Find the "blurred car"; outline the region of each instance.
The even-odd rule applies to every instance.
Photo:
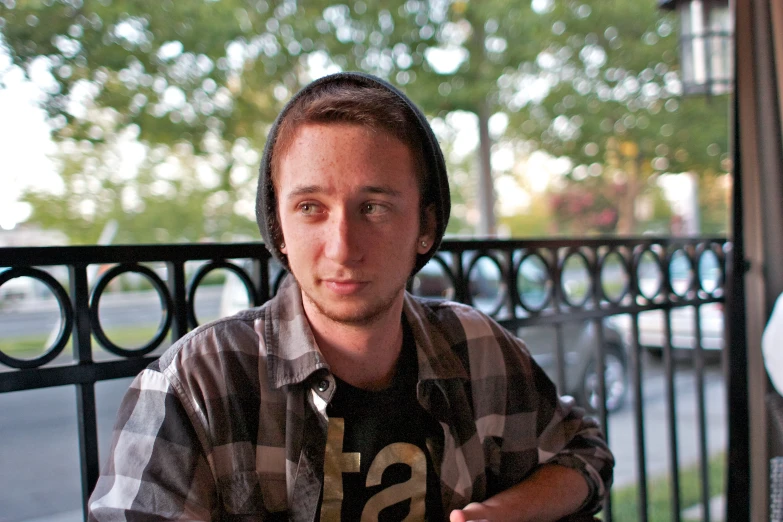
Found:
[[[723,349],[725,342],[724,311],[721,303],[708,303],[700,306],[701,334],[701,346],[706,351],[718,351]],[[671,347],[676,350],[692,350],[696,348],[695,321],[696,308],[692,306],[671,309]],[[639,345],[657,355],[661,352],[665,343],[665,316],[662,310],[643,311],[639,315]],[[631,320],[629,316],[618,318],[617,323],[626,334],[631,338]]]
[[[597,411],[599,400],[599,382],[597,368],[597,349],[599,337],[595,322],[589,321],[566,322],[562,327],[563,355],[563,382],[559,393],[565,395],[572,395],[581,406],[593,412]],[[628,359],[624,337],[611,320],[604,320],[604,351],[606,394],[606,408],[609,413],[622,407],[628,396]],[[520,328],[514,333],[525,342],[535,360],[553,381],[558,383],[557,352],[557,335],[554,325],[538,325]],[[498,310],[498,298],[502,289],[498,268],[488,259],[486,263],[477,263],[469,279],[468,290],[474,305],[478,309],[491,314]],[[414,278],[410,286],[411,293],[423,297],[453,299],[455,292],[450,279],[437,261],[430,261]],[[450,261],[450,257],[443,257],[446,262]]]
[[[9,302],[16,302],[36,297],[35,280],[28,277],[17,277],[4,282],[0,287],[0,302],[8,301]],[[7,270],[5,267],[0,267],[0,275]]]
[[[717,258],[708,251],[708,255],[703,255],[695,266],[680,252],[671,259],[669,267],[669,281],[672,293],[679,296],[692,295],[694,285],[700,286],[701,290],[708,293],[719,291],[723,277]],[[724,311],[722,303],[707,303],[699,306],[699,312],[702,348],[707,351],[720,351],[725,345]],[[696,348],[696,307],[692,306],[672,307],[670,314],[671,324],[671,347],[682,353]],[[639,333],[639,345],[649,350],[654,354],[660,354],[665,344],[666,335],[664,310],[650,310],[639,313],[638,317]],[[644,295],[652,297],[661,291],[662,276],[656,269],[640,276],[640,285],[647,290]],[[625,316],[617,319],[628,339],[632,339],[631,316]]]
[[[578,404],[594,413],[598,408],[599,400],[599,386],[597,356],[598,334],[595,322],[587,321],[566,323],[562,326],[564,376],[565,382],[560,393],[574,396]],[[604,351],[606,398],[606,411],[611,412],[616,411],[624,405],[628,394],[628,357],[621,333],[608,322],[604,322]],[[557,383],[557,340],[555,328],[551,326],[531,326],[518,329],[517,336],[524,341],[536,361],[553,381]]]

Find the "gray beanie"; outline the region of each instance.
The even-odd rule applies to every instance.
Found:
[[[257,223],[267,249],[275,256],[287,270],[289,266],[286,257],[280,250],[280,234],[275,191],[271,177],[271,163],[272,153],[277,137],[279,127],[294,102],[304,94],[314,92],[326,85],[337,83],[352,83],[358,86],[384,89],[394,94],[402,100],[414,116],[413,120],[418,122],[428,177],[428,185],[424,191],[422,203],[423,207],[435,204],[436,228],[434,244],[427,254],[418,255],[413,273],[417,272],[428,262],[440,245],[447,225],[450,213],[450,195],[446,168],[442,152],[435,136],[426,118],[410,99],[389,83],[369,74],[352,72],[345,72],[327,76],[314,81],[298,92],[286,105],[276,119],[269,133],[263,154],[259,175],[256,208]]]

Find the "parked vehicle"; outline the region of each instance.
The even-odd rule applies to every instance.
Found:
[[[565,323],[562,328],[564,376],[565,382],[560,393],[574,396],[578,404],[591,411],[597,411],[599,402],[599,384],[597,368],[597,357],[598,335],[595,322],[580,322]],[[620,409],[626,401],[628,393],[628,357],[621,333],[610,323],[604,322],[604,351],[606,398],[606,408],[609,413]],[[517,336],[524,340],[535,360],[553,381],[557,382],[557,338],[555,328],[551,326],[532,326],[518,329]]]
[[[681,251],[674,255],[669,264],[669,282],[672,290],[675,294],[683,296],[696,284],[709,293],[719,287],[722,276],[720,266],[717,257],[708,251],[694,267]],[[708,303],[700,306],[699,311],[701,334],[701,345],[704,350],[721,350],[725,342],[724,311],[721,303]],[[670,314],[671,336],[671,347],[677,350],[691,350],[696,348],[696,308],[692,306],[671,308]],[[665,345],[666,335],[665,321],[666,313],[662,310],[651,310],[640,313],[638,317],[639,329],[639,345],[659,353]],[[661,286],[661,275],[654,270],[640,278],[642,284],[652,289],[652,295]],[[630,316],[618,319],[630,340],[631,325]]]
[[[701,344],[703,349],[709,351],[717,351],[723,349],[725,342],[724,313],[722,303],[709,303],[700,306],[701,332]],[[695,307],[687,306],[671,309],[671,346],[676,350],[690,350],[695,349],[696,345]],[[639,313],[639,345],[656,353],[663,349],[665,342],[665,313],[661,310],[654,310]],[[617,319],[617,323],[623,332],[631,336],[631,319],[628,315]]]

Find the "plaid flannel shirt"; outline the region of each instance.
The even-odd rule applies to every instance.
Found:
[[[135,378],[120,407],[109,458],[89,502],[89,520],[273,520],[312,521],[317,518],[327,427],[326,406],[336,389],[328,364],[318,349],[302,307],[300,290],[290,281],[265,305],[200,327],[185,336]],[[404,313],[411,326],[417,347],[419,403],[443,426],[443,437],[427,441],[439,477],[445,516],[472,501],[480,501],[523,480],[542,462],[556,463],[580,470],[591,490],[582,512],[596,512],[612,481],[613,458],[596,424],[569,400],[558,399],[554,385],[532,359],[523,343],[489,318],[470,307],[450,302],[423,300],[405,294]]]

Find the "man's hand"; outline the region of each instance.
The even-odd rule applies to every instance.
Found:
[[[462,509],[452,511],[449,518],[451,522],[490,521],[488,522],[517,522],[534,521],[539,522],[556,521],[573,513],[582,506],[589,492],[587,482],[579,471],[559,465],[544,465],[522,482],[482,502],[470,503]]]
[[[459,522],[480,521],[492,522],[492,517],[491,510],[487,508],[484,504],[475,502],[469,504],[460,510],[453,510],[451,513],[449,518],[450,522]]]

